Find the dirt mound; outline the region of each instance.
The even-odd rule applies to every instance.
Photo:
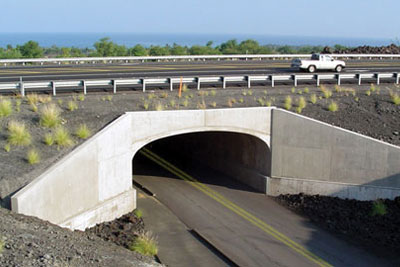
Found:
[[[374,201],[361,201],[345,199],[340,199],[336,197],[322,196],[317,195],[313,196],[301,194],[295,195],[281,195],[275,199],[291,209],[309,218],[315,223],[332,232],[343,235],[349,240],[374,249],[375,250],[380,248],[382,252],[395,254],[400,247],[400,196],[392,200],[380,200],[386,208],[386,214],[382,215],[373,215],[373,209]]]
[[[121,247],[105,241],[101,239],[92,233],[87,233],[79,231],[74,232],[35,218],[14,213],[0,207],[0,238],[4,243],[3,252],[0,248],[0,266],[108,266],[159,266],[152,259],[138,254]]]

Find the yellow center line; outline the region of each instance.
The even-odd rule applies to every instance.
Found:
[[[174,166],[159,156],[149,150],[144,148],[140,153],[175,175],[180,178],[184,180],[197,189],[204,193],[224,206],[235,213],[248,221],[266,233],[278,240],[284,244],[313,262],[320,266],[333,266],[328,263],[316,255],[309,251],[305,248],[263,221],[251,214],[227,199],[223,196],[200,182],[183,171]]]

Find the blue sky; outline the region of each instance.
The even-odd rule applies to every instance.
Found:
[[[333,1],[321,0],[281,0],[277,1],[259,0],[197,0],[189,1],[177,0],[173,1],[159,0],[63,0],[15,0],[9,1],[3,0],[1,4],[0,32],[98,32],[102,33],[121,32],[146,33],[201,33],[282,35],[341,37],[400,38],[399,0],[337,0]]]

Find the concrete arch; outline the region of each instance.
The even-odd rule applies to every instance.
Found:
[[[128,112],[120,117],[62,159],[12,197],[12,210],[23,214],[36,216],[62,226],[74,229],[84,229],[100,222],[111,220],[134,209],[136,205],[136,192],[132,187],[132,171],[131,167],[133,155],[142,147],[154,140],[180,134],[193,132],[224,131],[241,133],[254,136],[269,144],[271,129],[271,108],[245,108],[241,109],[195,110],[136,112]]]

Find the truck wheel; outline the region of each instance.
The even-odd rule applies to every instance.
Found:
[[[316,68],[314,65],[310,65],[308,68],[308,72],[312,73],[315,72]]]
[[[341,72],[343,69],[344,68],[340,65],[338,65],[337,67],[336,65],[335,71],[337,72]]]

